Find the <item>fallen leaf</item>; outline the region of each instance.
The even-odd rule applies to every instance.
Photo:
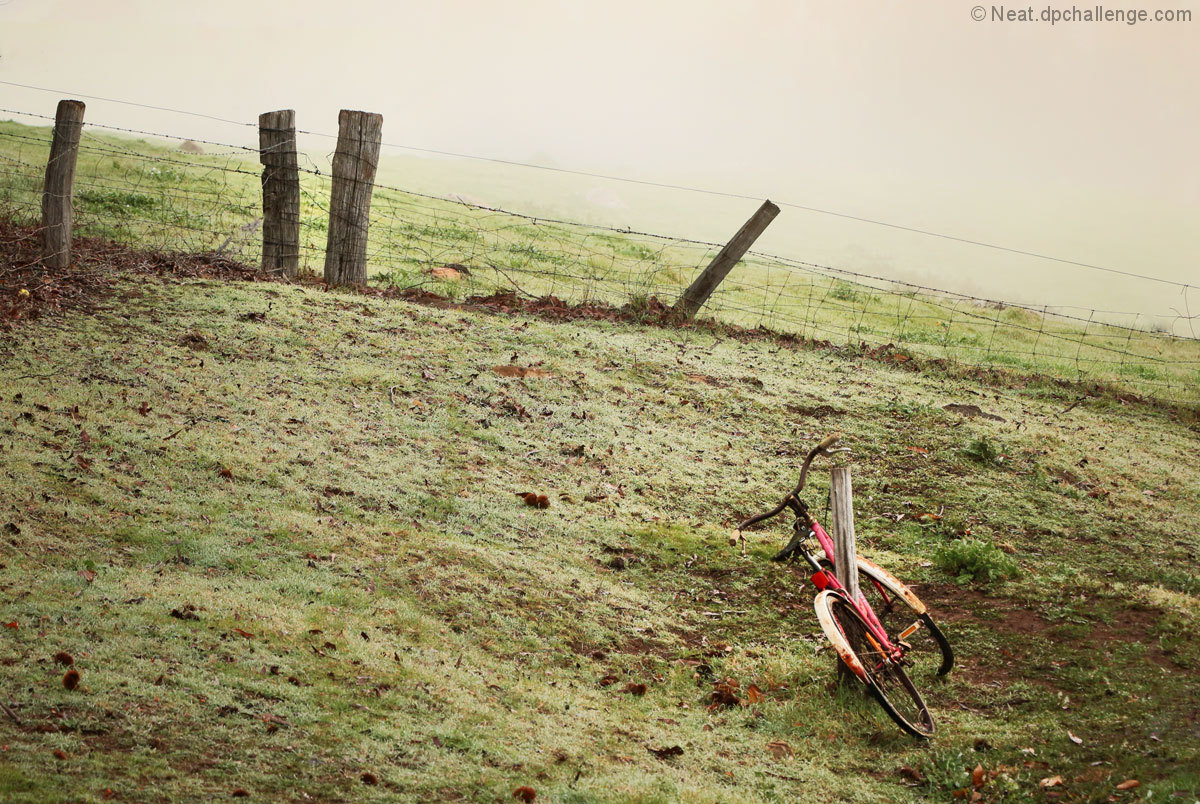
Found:
[[[522,786],[516,788],[513,792],[512,797],[518,799],[527,804],[534,801],[537,797],[537,793],[533,788],[526,786]]]
[[[6,628],[15,629],[13,630],[19,629],[19,623],[14,620],[4,624]]]
[[[1054,776],[1041,779],[1039,783],[1040,787],[1045,788],[1043,789],[1061,785],[1063,781],[1061,776]]]
[[[1083,745],[1083,740],[1077,736],[1073,734],[1069,729],[1067,732],[1069,738],[1071,742],[1077,745]]]
[[[96,572],[92,570],[88,569],[84,569],[77,572],[78,576],[84,579],[88,583],[93,582],[96,576]]]
[[[1128,779],[1115,786],[1117,790],[1122,791],[1132,789],[1140,786],[1140,781],[1135,779]]]
[[[983,786],[986,781],[986,773],[981,765],[977,765],[972,773],[972,783],[975,788],[979,788]]]
[[[143,416],[147,416],[151,409],[151,408],[147,402],[142,402],[140,406],[136,409],[139,414]]]
[[[674,757],[683,755],[684,751],[680,745],[676,745],[658,749],[647,747],[647,750],[661,760],[665,760]]]
[[[766,697],[761,690],[755,684],[751,684],[746,691],[746,703],[751,705],[762,702]]]
[[[928,454],[929,450],[924,448],[912,446],[909,446],[905,448],[912,452],[922,454]]]
[[[492,371],[498,375],[506,377],[521,378],[548,378],[554,376],[549,372],[541,369],[529,367],[524,367],[512,364],[508,365],[493,366]]]
[[[740,685],[736,679],[728,678],[722,681],[714,682],[709,709],[715,709],[721,706],[735,706],[740,705],[741,701],[737,694]]]
[[[465,275],[469,275],[470,271],[464,266],[456,264],[448,264],[443,266],[435,267],[430,270],[430,275],[436,278],[451,281],[456,281],[460,279]]]
[[[254,634],[239,628],[233,628],[233,632],[247,639],[252,639],[254,636]]]
[[[781,760],[785,758],[793,756],[793,750],[787,742],[783,741],[772,741],[767,743],[767,748],[773,756],[775,760]]]
[[[611,685],[618,680],[616,676],[611,674],[603,677],[599,680],[600,687],[606,687]]]

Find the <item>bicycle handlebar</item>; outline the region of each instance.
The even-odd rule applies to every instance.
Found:
[[[737,526],[737,530],[741,531],[745,528],[763,521],[773,518],[783,511],[794,498],[798,501],[798,496],[805,486],[807,473],[811,463],[819,454],[827,454],[840,441],[840,434],[834,434],[827,437],[809,452],[803,463],[797,485],[789,494],[784,497],[777,507],[770,511],[749,518]]]

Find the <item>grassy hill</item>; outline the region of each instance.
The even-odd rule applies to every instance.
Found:
[[[859,356],[620,321],[555,322],[291,286],[119,272],[99,309],[22,324],[2,341],[1,431],[0,658],[0,800],[181,801],[240,795],[282,801],[506,801],[526,785],[544,802],[960,800],[981,765],[984,800],[1129,800],[1200,792],[1198,734],[1200,485],[1190,466],[1198,444],[1195,426],[1147,406],[1046,387],[996,389]],[[785,536],[781,528],[753,534],[747,555],[728,543],[731,523],[781,495],[807,446],[835,429],[852,445],[860,551],[919,584],[956,646],[961,664],[945,682],[922,679],[942,732],[927,745],[906,738],[855,690],[839,690],[811,608],[806,572],[766,561]],[[763,690],[763,700],[713,707],[713,684],[728,679]],[[978,569],[1004,573],[1006,559],[1020,567],[1015,577],[967,582]],[[962,417],[943,406],[970,403],[1004,420]],[[68,691],[57,652],[71,654],[80,682]],[[808,498],[822,512],[828,474],[819,470]],[[547,510],[525,507],[518,492],[549,494]],[[540,370],[521,379],[493,371],[509,364]]]
[[[1200,795],[1200,607],[1195,342],[863,281],[758,256],[712,308],[719,321],[782,332],[657,326],[647,297],[673,298],[711,251],[708,245],[543,221],[383,188],[375,193],[371,293],[330,292],[318,283],[253,282],[215,257],[255,261],[258,167],[251,154],[182,155],[175,147],[89,131],[81,157],[76,203],[83,243],[71,276],[40,276],[28,269],[34,234],[5,224],[0,233],[0,470],[0,801],[182,801],[237,796],[286,801],[509,801],[519,787],[558,802],[971,800],[1159,800]],[[851,445],[860,551],[915,583],[954,641],[960,664],[947,680],[921,679],[941,729],[930,744],[912,742],[854,689],[840,689],[812,610],[807,572],[767,561],[786,536],[783,526],[753,533],[746,553],[728,541],[733,523],[779,499],[809,445],[835,430]],[[20,221],[35,215],[46,131],[0,122],[0,208]],[[568,322],[467,298],[494,289],[631,306]],[[311,270],[322,265],[324,176],[305,174],[304,242]],[[426,305],[378,294],[379,287],[441,292]],[[807,497],[822,520],[829,475],[822,466]],[[714,701],[715,685],[735,682],[740,703]],[[450,263],[471,270],[455,282],[429,273]],[[208,254],[185,260],[120,245]],[[526,507],[524,492],[547,494],[550,508]]]

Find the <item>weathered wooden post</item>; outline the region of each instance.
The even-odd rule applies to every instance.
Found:
[[[259,118],[260,160],[263,165],[262,178],[263,240],[262,266],[263,272],[280,273],[289,278],[295,278],[298,272],[299,254],[300,191],[295,129],[295,110],[281,110],[261,114]]]
[[[857,564],[856,541],[853,515],[852,487],[850,467],[834,467],[831,471],[831,493],[832,535],[836,553],[834,560],[837,578],[853,599],[857,600],[859,592]]]
[[[831,497],[832,535],[835,551],[834,561],[836,576],[851,598],[856,601],[859,596],[856,544],[853,513],[851,473],[849,467],[834,467],[831,471]],[[839,682],[854,678],[839,660],[838,665]]]
[[[764,202],[754,215],[747,221],[682,295],[673,308],[674,312],[686,319],[691,319],[705,303],[717,287],[740,260],[755,241],[780,212],[779,208],[769,200]]]
[[[324,278],[330,285],[361,285],[366,283],[366,254],[370,203],[380,150],[383,117],[378,114],[359,111],[342,110],[339,115],[339,134],[332,165],[333,175]]]
[[[42,204],[43,247],[42,252],[43,263],[51,268],[62,269],[69,267],[71,258],[73,184],[85,109],[85,103],[75,100],[61,100],[57,107],[51,150],[46,170]]]

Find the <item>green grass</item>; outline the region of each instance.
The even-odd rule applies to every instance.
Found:
[[[0,696],[17,720],[0,714],[0,801],[185,801],[249,792],[256,801],[505,801],[526,784],[545,802],[956,801],[976,764],[995,776],[982,791],[989,802],[1041,797],[1039,780],[1061,775],[1066,800],[1105,801],[1125,778],[1142,784],[1117,800],[1196,796],[1200,600],[1194,575],[1200,519],[1196,429],[1153,407],[1089,398],[1062,416],[1075,395],[1040,383],[981,398],[977,384],[848,355],[610,322],[546,323],[282,285],[125,277],[98,312],[23,325],[0,343],[0,621]],[[780,496],[807,445],[837,429],[852,448],[860,551],[915,583],[954,643],[960,664],[944,682],[921,678],[941,730],[930,744],[911,741],[855,690],[835,690],[833,661],[818,632],[805,571],[766,560],[786,536],[783,526],[752,534],[747,556],[729,544],[730,525]],[[963,587],[933,557],[965,535],[1011,549],[1021,574]],[[764,690],[759,704],[709,710],[713,681],[729,678]],[[960,452],[974,441],[1002,444],[1006,460],[978,463]],[[82,675],[78,690],[65,690],[55,652],[71,652]],[[942,405],[975,402],[1006,421],[960,418]],[[550,377],[502,378],[490,368],[512,362],[545,370]],[[829,475],[820,468],[806,496],[821,517]],[[527,508],[517,493],[548,493],[550,509]],[[660,760],[650,750],[675,746],[684,753]]]
[[[828,270],[759,255],[743,261],[710,300],[703,313],[739,326],[762,327],[842,345],[864,345],[887,352],[1009,372],[1019,384],[1035,374],[1095,383],[1193,405],[1200,404],[1200,349],[1196,341],[1105,325],[1101,320],[1073,319],[870,280],[866,284]],[[502,290],[619,305],[654,295],[671,304],[717,250],[707,245],[524,217],[403,192],[405,176],[384,162],[373,198],[368,251],[371,282],[405,288],[419,286],[455,299]],[[209,146],[209,154],[184,154],[172,142],[138,140],[85,128],[77,174],[77,232],[172,251],[214,251],[253,263],[260,257],[260,166],[253,152]],[[51,130],[0,121],[0,207],[33,221],[38,214],[42,176]],[[323,161],[301,154],[302,167],[321,173],[301,173],[301,263],[308,274],[323,271],[330,172]],[[471,273],[459,280],[434,278],[430,271],[445,265],[465,265]]]

